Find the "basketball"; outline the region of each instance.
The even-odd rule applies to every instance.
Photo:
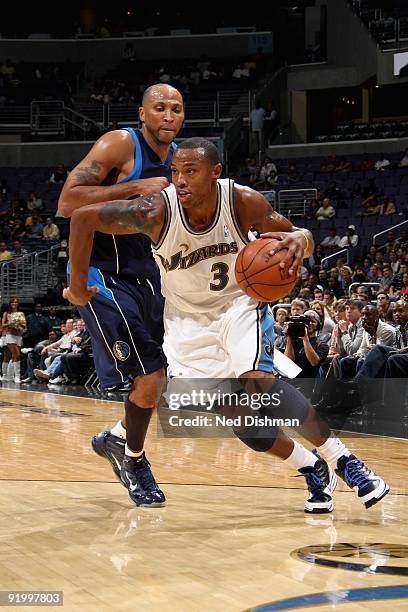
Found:
[[[235,275],[237,282],[242,290],[251,297],[259,301],[268,302],[272,302],[277,300],[290,293],[297,281],[297,267],[294,271],[289,277],[289,268],[281,268],[279,264],[286,254],[288,249],[283,249],[270,257],[269,252],[280,241],[273,239],[258,239],[247,244],[239,253],[235,264]]]

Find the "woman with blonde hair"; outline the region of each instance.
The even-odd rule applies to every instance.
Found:
[[[331,318],[330,314],[325,307],[324,302],[319,300],[315,300],[310,303],[310,308],[319,314],[321,321],[321,334],[327,334],[331,335],[332,332],[335,325],[334,321]]]
[[[4,351],[2,369],[2,381],[9,381],[14,380],[15,383],[20,383],[20,348],[22,344],[22,335],[26,330],[26,319],[24,314],[20,309],[19,301],[17,297],[12,297],[7,308],[2,317],[2,336]]]

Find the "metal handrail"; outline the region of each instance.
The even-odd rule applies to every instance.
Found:
[[[347,264],[349,261],[349,250],[348,248],[344,248],[323,258],[322,259],[320,263],[321,267],[324,267],[324,262],[334,257],[338,257],[340,254],[345,253],[347,254]]]
[[[399,227],[407,223],[408,223],[408,220],[405,220],[405,221],[390,227],[378,233],[373,236],[373,240],[372,244],[375,245],[376,238],[383,234],[390,233],[388,232],[392,231],[398,227]]]
[[[368,286],[366,287],[376,286],[380,287],[382,285],[378,282],[355,282],[351,284],[348,289],[349,291],[349,296],[351,296],[352,290],[353,287],[358,286]]]

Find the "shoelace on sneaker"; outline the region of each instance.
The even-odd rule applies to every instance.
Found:
[[[352,459],[345,464],[344,471],[344,476],[346,483],[350,486],[359,486],[364,483],[369,479],[367,477],[370,472],[365,466],[363,462],[358,459]]]
[[[309,472],[307,473],[300,473],[294,477],[301,477],[301,476],[305,477],[306,483],[309,490],[313,496],[318,490],[322,491],[324,488],[324,484],[321,478],[314,472]]]
[[[150,469],[150,464],[145,459],[141,467],[137,469],[137,476],[143,489],[148,492],[150,491],[154,491],[158,489],[157,484]]]

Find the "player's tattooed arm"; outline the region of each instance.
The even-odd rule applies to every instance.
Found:
[[[75,172],[75,176],[77,184],[88,185],[99,185],[101,182],[101,177],[102,163],[92,158],[89,165],[77,166]]]
[[[99,212],[99,221],[102,227],[107,227],[109,233],[123,233],[118,231],[112,231],[112,227],[119,227],[122,231],[137,232],[146,234],[155,241],[160,232],[163,225],[164,217],[164,204],[163,197],[159,194],[155,194],[129,201],[116,201],[110,202],[102,206]]]

